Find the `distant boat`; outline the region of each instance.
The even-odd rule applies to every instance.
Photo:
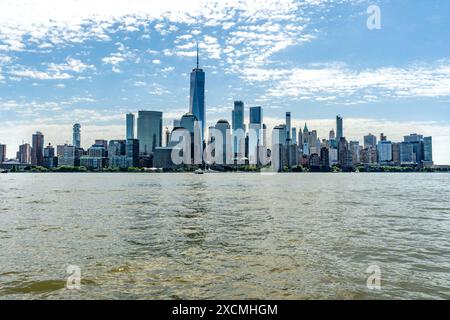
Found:
[[[194,171],[194,174],[204,174],[204,171],[202,169],[198,169]]]

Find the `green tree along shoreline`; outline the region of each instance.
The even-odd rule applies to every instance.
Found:
[[[330,167],[307,167],[299,165],[298,166],[284,167],[281,173],[337,173],[344,172],[367,173],[410,173],[419,172],[423,173],[442,172],[450,172],[450,168],[424,168],[408,166],[389,166],[367,165],[360,165],[351,170],[347,170],[343,171],[337,164]],[[90,170],[83,166],[62,166],[54,168],[47,168],[40,166],[22,168],[14,167],[8,172],[27,173],[144,173],[167,172],[181,173],[192,172],[199,168],[194,166],[186,167],[182,167],[170,170],[155,170],[138,167],[121,168],[117,167],[105,168],[101,170]],[[244,165],[240,166],[233,166],[217,168],[211,167],[213,172],[247,172],[251,173],[266,172],[271,171],[270,167],[260,167],[249,165]]]

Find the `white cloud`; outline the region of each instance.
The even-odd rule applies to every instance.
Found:
[[[278,69],[248,68],[243,71],[242,78],[250,82],[270,82],[274,84],[267,90],[266,97],[287,97],[308,100],[316,100],[320,101],[345,99],[352,98],[353,102],[375,101],[380,98],[425,97],[435,97],[450,96],[450,61],[441,61],[433,64],[423,65],[412,65],[404,68],[386,67],[375,69],[353,70],[342,64],[315,66],[308,68]]]

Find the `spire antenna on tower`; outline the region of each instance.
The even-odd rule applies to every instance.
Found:
[[[197,44],[197,69],[199,69],[199,50],[198,41]]]

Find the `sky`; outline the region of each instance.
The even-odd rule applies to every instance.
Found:
[[[292,126],[316,129],[321,138],[327,138],[338,113],[344,117],[344,134],[348,140],[361,140],[369,132],[378,135],[383,132],[391,141],[401,141],[404,135],[415,133],[433,136],[433,156],[436,164],[450,164],[450,2],[446,0],[246,0],[139,1],[135,0],[1,0],[0,8],[0,143],[7,144],[7,157],[14,157],[20,143],[31,142],[31,134],[38,130],[44,134],[46,143],[59,144],[72,141],[71,127],[76,121],[82,125],[82,146],[88,148],[95,139],[117,139],[125,137],[125,113],[141,110],[162,110],[164,125],[170,127],[173,120],[189,110],[189,74],[195,66],[196,43],[200,44],[200,67],[206,72],[206,117],[208,126],[223,118],[230,120],[234,100],[244,100],[247,120],[249,106],[263,106],[264,121],[270,129],[283,122],[286,110],[292,112]],[[379,6],[381,15],[381,29],[368,29],[367,22],[371,15],[367,10],[370,5]]]

